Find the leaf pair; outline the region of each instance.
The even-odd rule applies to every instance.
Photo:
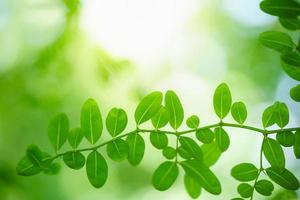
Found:
[[[289,120],[289,112],[288,108],[285,103],[277,102],[274,103],[274,104],[266,108],[264,112],[263,111],[262,119],[263,127],[266,128],[276,123],[280,128],[282,128],[286,126],[288,124]]]

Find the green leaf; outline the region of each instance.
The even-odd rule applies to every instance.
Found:
[[[178,153],[181,157],[185,159],[189,159],[192,158],[192,157],[183,146],[179,146],[177,149]]]
[[[96,151],[92,151],[88,156],[86,162],[86,171],[88,178],[89,182],[96,188],[98,188],[102,187],[105,183],[107,179],[108,173],[108,167],[106,162],[104,158],[101,154]]]
[[[300,84],[296,86],[292,88],[291,87],[290,94],[291,97],[294,101],[299,102],[300,102]]]
[[[127,142],[119,138],[112,141],[107,144],[107,155],[113,160],[119,162],[125,160],[128,156],[129,151],[129,147]]]
[[[214,138],[214,134],[212,130],[211,132],[211,129],[200,129],[196,131],[196,137],[200,142],[208,144],[209,143],[213,142]]]
[[[270,138],[265,138],[263,144],[263,153],[266,158],[272,167],[277,168],[282,171],[285,167],[285,158],[284,153],[279,143],[275,140]]]
[[[202,188],[203,188],[209,193],[217,195],[221,193],[221,185],[219,181],[212,171],[205,165],[200,161],[198,160],[189,160],[181,162],[180,163],[181,167],[182,166],[188,176],[195,178],[193,179],[198,182]]]
[[[144,155],[145,147],[145,143],[142,137],[137,133],[129,134],[126,140],[129,146],[128,160],[130,164],[134,166],[138,165],[141,161]]]
[[[222,83],[216,88],[213,99],[214,109],[218,117],[221,119],[225,118],[226,116],[229,112],[231,107],[232,99],[231,94],[229,88],[226,83]]]
[[[51,163],[45,170],[44,168],[44,173],[48,175],[53,175],[58,174],[61,168],[60,164],[58,163]]]
[[[287,74],[289,76],[294,79],[298,81],[300,81],[300,67],[298,67],[286,64],[287,63],[282,62],[282,65],[281,65],[283,69]]]
[[[285,132],[280,132],[276,134],[276,139],[282,146],[286,147],[290,147],[294,145],[295,141],[295,136],[291,131],[287,131]]]
[[[156,113],[160,110],[163,96],[161,92],[155,91],[157,92],[153,92],[144,97],[138,105],[135,111],[135,120],[137,124],[138,125],[139,125],[147,121],[153,117],[154,117]]]
[[[168,146],[164,148],[162,152],[163,156],[168,159],[174,159],[176,155],[177,152],[176,151],[173,147]]]
[[[155,148],[160,149],[164,149],[168,144],[168,138],[166,134],[161,132],[151,132],[150,135],[150,139],[151,143]]]
[[[198,127],[200,123],[199,117],[195,115],[190,116],[187,120],[186,123],[189,128],[194,129],[198,128]]]
[[[159,190],[160,191],[164,191],[168,189],[172,186],[176,179],[179,173],[179,171],[178,167],[175,162],[167,161],[163,163],[155,170],[155,171],[152,177],[152,183],[155,189]]]
[[[296,2],[292,0],[265,0],[260,3],[260,8],[265,12],[271,15],[282,17],[291,18],[297,17],[300,13],[300,5]]]
[[[270,178],[272,180],[279,185],[284,188],[288,190],[298,190],[299,188],[299,182],[295,176],[289,171],[287,169],[281,170],[276,169],[278,168],[270,167],[265,170],[267,174]]]
[[[276,113],[277,115],[275,119],[275,123],[281,128],[285,127],[288,124],[289,120],[289,112],[288,108],[285,103],[277,102],[275,104]]]
[[[242,102],[237,102],[233,104],[231,108],[231,113],[234,120],[240,124],[243,124],[245,121],[247,117],[247,110],[245,104]]]
[[[255,185],[255,190],[262,195],[266,196],[270,196],[272,193],[274,189],[274,185],[272,184],[273,183],[267,180],[259,180]]]
[[[31,176],[39,173],[43,170],[41,168],[33,164],[30,159],[26,156],[24,156],[18,163],[16,168],[17,174],[21,175],[22,176]]]
[[[81,142],[84,136],[82,130],[79,128],[74,128],[76,129],[72,129],[69,134],[68,137],[68,141],[70,145],[73,149],[77,149],[78,146]]]
[[[295,48],[295,44],[293,42],[292,38],[287,34],[282,32],[274,31],[268,31],[260,34],[259,39],[262,44],[267,47],[275,50],[281,53],[289,52],[293,50]]]
[[[263,127],[266,128],[273,125],[274,123],[275,125],[276,116],[277,118],[276,113],[277,115],[276,111],[276,107],[274,103],[273,105],[270,106],[265,109],[263,113],[262,118]]]
[[[201,193],[201,187],[199,183],[195,180],[194,179],[194,178],[186,174],[184,176],[184,182],[186,190],[191,198],[195,199],[199,197]]]
[[[300,131],[296,131],[295,134],[295,141],[293,149],[294,151],[295,157],[298,159],[300,159]]]
[[[221,156],[221,152],[216,142],[214,142],[207,144],[203,144],[201,147],[203,154],[203,161],[205,165],[209,167],[215,164],[220,157]]]
[[[233,198],[230,200],[245,200],[242,198]]]
[[[77,151],[72,151],[70,152],[69,152],[63,156],[63,159],[66,165],[72,169],[73,169],[77,170],[82,168],[85,164],[85,156],[81,153]]]
[[[218,127],[214,129],[215,134],[216,142],[219,148],[222,152],[226,151],[229,147],[230,143],[230,139],[227,133],[223,128],[219,127]]]
[[[281,60],[285,63],[293,66],[300,67],[300,55],[299,53],[294,51],[289,51],[291,52],[287,52],[281,55]]]
[[[32,164],[44,170],[48,166],[51,164],[52,160],[50,159],[50,155],[41,151],[38,147],[39,146],[33,145],[29,145],[26,151],[26,155],[28,159],[29,159]]]
[[[87,139],[91,144],[95,144],[97,141],[101,136],[103,128],[103,124],[101,114],[98,106],[95,100],[91,99],[88,99],[84,104],[81,111],[81,127],[84,134]]]
[[[279,20],[280,24],[285,28],[289,30],[296,30],[300,29],[300,22],[298,18],[297,17],[293,18],[284,18],[280,17]]]
[[[169,113],[170,117],[169,121],[171,126],[175,129],[175,130],[179,128],[179,127],[182,123],[184,118],[184,111],[180,101],[178,97],[175,93],[174,91],[167,91],[167,92],[165,96],[165,105]]]
[[[254,189],[253,188],[250,184],[246,183],[243,183],[239,184],[239,185],[237,189],[238,193],[242,196],[241,197],[247,198],[251,197],[252,194]]]
[[[242,182],[246,182],[251,181],[256,179],[258,175],[258,171],[259,171],[253,164],[249,163],[242,163],[233,167],[231,171],[231,176],[235,178],[237,180]]]
[[[188,137],[181,136],[179,139],[180,143],[185,150],[194,158],[201,160],[202,160],[203,156],[202,151],[198,144],[192,139]]]
[[[164,127],[169,121],[169,113],[167,109],[165,107],[161,106],[161,108],[159,110],[154,116],[151,120],[152,122],[152,124],[156,130],[157,129]]]
[[[59,150],[66,141],[68,137],[69,127],[69,122],[68,118],[65,114],[61,113],[53,117],[50,122],[48,128],[48,137],[56,152]]]
[[[126,127],[128,121],[126,113],[123,109],[119,108],[112,108],[108,114],[107,118],[106,119],[106,127],[111,136],[114,137],[118,135],[123,132]]]

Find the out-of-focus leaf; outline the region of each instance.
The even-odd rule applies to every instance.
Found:
[[[39,173],[43,170],[41,168],[33,164],[30,159],[26,156],[24,156],[18,163],[16,169],[17,173],[22,176],[31,176]]]
[[[53,175],[58,174],[61,168],[61,165],[59,163],[55,162],[56,163],[52,163],[44,169],[44,173],[48,175]]]
[[[68,137],[69,129],[69,122],[68,118],[65,114],[61,113],[52,118],[49,124],[48,129],[48,137],[56,152],[59,150],[66,141]]]
[[[297,17],[293,18],[284,18],[280,17],[279,20],[280,24],[285,28],[289,30],[294,30],[292,31],[300,29],[300,21]]]
[[[295,51],[291,51],[289,52],[283,53],[281,56],[282,61],[287,64],[298,67],[299,69],[300,67],[300,53],[299,53]]]
[[[282,61],[282,65],[281,65],[283,69],[287,74],[289,76],[294,79],[298,81],[300,81],[300,67],[293,66],[285,63],[283,62]]]
[[[88,99],[84,104],[81,111],[81,127],[84,134],[87,139],[91,144],[95,144],[101,136],[103,128],[103,124],[101,115],[100,110],[95,100],[91,99]]]
[[[260,34],[259,39],[262,44],[267,47],[275,50],[281,53],[291,52],[295,47],[295,45],[293,42],[292,38],[287,34],[282,32],[274,31],[268,31]]]
[[[291,87],[290,94],[291,97],[294,101],[299,102],[300,102],[300,84],[296,86],[292,88]]]
[[[179,173],[179,170],[177,165],[175,162],[167,161],[163,163],[155,170],[155,171],[152,177],[152,183],[153,185],[157,190],[164,191],[168,189],[172,186],[176,179]]]
[[[221,152],[216,142],[214,142],[207,144],[203,144],[201,147],[203,154],[203,160],[204,164],[208,166],[209,167],[215,164],[220,157],[221,156]]]
[[[295,142],[293,148],[295,156],[297,159],[300,159],[300,132],[299,130],[295,132]]]
[[[174,91],[167,91],[166,95],[165,96],[165,105],[169,113],[170,118],[169,121],[170,124],[175,130],[179,128],[183,121],[184,117],[184,111],[182,106],[180,100]]]
[[[263,0],[260,4],[260,8],[265,12],[271,15],[282,17],[291,18],[297,17],[300,13],[300,5],[296,2],[293,0]]]
[[[195,178],[188,176],[190,175],[185,174],[184,177],[184,183],[186,190],[191,198],[195,199],[199,197],[201,193],[201,187],[199,183],[195,180],[193,179]]]

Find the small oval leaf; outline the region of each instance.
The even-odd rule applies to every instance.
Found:
[[[295,156],[297,159],[300,159],[300,131],[296,131],[295,134],[295,142],[293,148]]]
[[[179,127],[182,123],[184,118],[184,111],[180,101],[178,97],[174,91],[167,91],[166,95],[165,96],[165,105],[169,113],[170,118],[169,121],[170,124],[175,130],[179,128]]]
[[[71,168],[77,170],[82,168],[85,164],[85,158],[83,154],[77,151],[78,152],[71,151],[73,152],[69,152],[63,156],[63,159],[66,165]]]
[[[114,108],[110,110],[106,119],[106,127],[111,136],[114,137],[118,135],[123,132],[126,127],[128,121],[126,112],[123,109],[119,108]]]
[[[96,188],[98,188],[102,187],[105,183],[107,179],[108,173],[108,167],[106,162],[104,158],[101,154],[96,151],[92,151],[88,156],[86,162],[86,171],[88,178],[89,182]]]
[[[209,167],[215,164],[220,157],[222,152],[220,150],[216,142],[214,142],[207,144],[203,144],[201,147],[203,154],[203,161],[205,165]]]
[[[168,143],[168,138],[166,134],[161,132],[151,132],[150,135],[150,141],[153,146],[158,149],[165,149],[163,148],[167,147]]]
[[[168,159],[170,159],[170,160],[175,158],[176,156],[176,151],[173,147],[167,146],[169,147],[165,147],[162,152],[163,156]]]
[[[142,137],[137,133],[129,134],[126,140],[129,146],[129,150],[127,160],[128,158],[129,163],[134,166],[138,165],[141,162],[144,155],[145,147],[145,143]]]
[[[242,163],[233,167],[231,171],[231,176],[235,178],[235,179],[239,181],[246,182],[251,181],[256,179],[258,175],[258,170],[253,164],[249,163]]]
[[[176,179],[179,173],[179,171],[178,167],[175,162],[167,161],[163,163],[155,170],[155,171],[152,177],[152,183],[154,187],[155,188],[160,191],[164,191],[168,189],[172,186]]]
[[[282,146],[286,147],[290,147],[294,145],[295,141],[295,136],[291,131],[287,131],[285,132],[280,132],[276,134],[276,139]]]
[[[30,159],[26,156],[24,156],[18,163],[16,169],[18,175],[25,176],[30,176],[35,175],[41,172],[42,170],[41,168],[33,164]]]
[[[62,113],[53,117],[50,122],[48,128],[48,137],[50,141],[54,148],[55,152],[57,152],[62,146],[66,141],[68,137],[69,127],[69,121],[67,116],[65,116],[67,115]]]
[[[294,101],[299,102],[300,102],[300,84],[296,86],[292,88],[291,87],[290,94],[291,97]]]
[[[297,17],[300,13],[300,5],[296,2],[292,0],[291,1],[289,0],[263,0],[260,4],[260,8],[265,12],[271,15],[282,17],[291,18]]]
[[[288,108],[285,103],[277,102],[275,103],[276,115],[277,115],[275,119],[275,123],[281,128],[285,127],[288,124],[289,120],[289,112]]]
[[[289,30],[294,30],[292,31],[300,29],[300,21],[297,17],[293,18],[286,18],[280,17],[279,20],[280,24],[285,28]]]
[[[231,108],[231,113],[234,120],[240,124],[243,124],[245,121],[247,117],[247,110],[245,104],[242,102],[237,102],[233,104]]]
[[[247,198],[251,197],[252,194],[254,189],[253,188],[250,184],[246,183],[243,183],[239,184],[239,185],[237,189],[238,193],[242,196],[240,197]]]
[[[230,143],[230,139],[226,131],[221,127],[218,127],[214,129],[215,134],[216,142],[219,148],[222,152],[226,151],[229,147]]]
[[[185,174],[184,179],[184,183],[186,190],[191,198],[195,199],[199,197],[201,193],[201,187],[199,183],[195,180],[193,179],[195,178],[188,176],[190,175]]]
[[[129,146],[128,146],[127,142],[119,138],[112,141],[107,144],[107,155],[113,160],[118,162],[122,161],[127,158],[129,150]]]
[[[200,123],[199,117],[195,115],[190,116],[187,120],[186,123],[189,128],[194,129],[198,128],[198,127]]]
[[[282,32],[274,31],[268,31],[260,34],[259,39],[262,44],[267,47],[275,50],[281,53],[289,52],[293,50],[295,48],[295,44],[293,42],[291,37],[287,34]]]
[[[275,140],[270,138],[265,138],[263,144],[263,153],[266,158],[272,167],[276,168],[281,169],[281,170],[285,168],[285,157],[282,149],[279,143]]]
[[[272,193],[274,189],[274,185],[272,184],[273,183],[267,180],[259,180],[255,185],[255,190],[262,195],[266,196],[270,196]]]
[[[78,146],[81,142],[84,136],[82,130],[79,128],[74,128],[76,129],[72,129],[69,133],[68,137],[68,141],[70,145],[73,149],[77,149]]]
[[[300,67],[300,53],[293,51],[289,51],[291,52],[288,52],[281,54],[281,60],[285,63],[293,66]]]
[[[201,142],[207,144],[213,142],[214,138],[214,134],[212,130],[211,132],[211,129],[200,129],[196,131],[196,138]]]
[[[214,109],[217,116],[221,119],[225,118],[226,116],[229,112],[231,107],[232,99],[230,90],[226,83],[221,83],[216,89],[213,98]]]
[[[275,125],[276,116],[277,118],[276,113],[276,108],[275,104],[274,104],[270,106],[265,109],[263,113],[262,118],[263,127],[266,128],[273,125],[274,123]]]
[[[156,129],[158,129],[164,127],[169,121],[169,113],[167,109],[165,107],[161,106],[161,108],[159,110],[154,116],[151,120],[152,122],[153,127]]]

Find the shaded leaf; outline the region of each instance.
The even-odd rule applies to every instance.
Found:
[[[168,146],[169,147],[165,147],[162,152],[164,157],[168,159],[174,159],[176,157],[176,153],[178,153],[175,151],[177,150],[172,147]]]
[[[291,131],[287,131],[285,132],[280,132],[276,134],[276,139],[282,146],[286,147],[290,147],[294,145],[295,141],[295,136]]]
[[[72,129],[69,134],[68,137],[68,141],[70,145],[73,149],[76,149],[81,142],[84,136],[82,130],[79,128],[74,128],[76,129]]]
[[[46,166],[48,167],[44,169],[44,173],[48,175],[53,175],[58,174],[61,168],[61,165],[58,163],[52,163],[48,166]]]
[[[262,44],[267,47],[275,50],[281,53],[284,53],[292,51],[295,47],[295,45],[293,42],[291,37],[287,34],[282,32],[274,31],[268,31],[260,34],[259,39]]]
[[[126,127],[128,121],[126,112],[123,109],[119,108],[112,108],[108,114],[107,118],[106,119],[106,127],[111,136],[114,137],[118,135],[123,132]]]
[[[205,165],[209,167],[215,164],[220,157],[221,156],[221,152],[216,142],[214,142],[207,144],[203,144],[201,147],[203,154],[203,161]]]
[[[286,64],[287,63],[282,62],[281,67],[282,65],[283,70],[287,73],[287,75],[296,80],[300,81],[300,67],[298,67]]]
[[[186,190],[191,198],[195,199],[199,197],[201,193],[201,187],[199,183],[195,180],[193,179],[195,178],[188,176],[190,175],[185,174],[184,177],[184,183]]]
[[[232,99],[230,91],[228,86],[224,83],[222,83],[216,88],[213,99],[214,109],[218,117],[221,119],[225,118],[226,116],[229,112],[231,107]]]
[[[297,17],[293,18],[284,18],[280,17],[279,20],[280,24],[285,28],[289,30],[296,30],[300,29],[300,22],[298,18]]]
[[[231,108],[231,113],[234,120],[240,124],[243,124],[245,121],[247,117],[247,110],[245,104],[242,102],[237,102],[233,104]]]
[[[203,188],[208,192],[216,195],[221,193],[221,185],[219,181],[212,171],[200,161],[198,160],[188,160],[186,161],[180,162],[180,164],[183,168],[185,171],[187,175],[194,178],[201,186]]]
[[[198,128],[198,127],[200,123],[199,117],[195,115],[190,116],[187,120],[186,123],[188,127],[193,129]]]
[[[117,161],[122,161],[127,158],[129,151],[129,147],[126,141],[123,140],[119,138],[112,141],[107,144],[107,154],[112,160]]]
[[[291,87],[290,94],[291,97],[294,101],[299,102],[300,102],[300,84],[296,86],[292,88]]]
[[[26,156],[24,156],[18,163],[16,169],[17,173],[22,176],[31,176],[39,173],[43,170],[41,168],[33,164],[30,159]]]
[[[196,131],[196,138],[201,142],[207,144],[213,142],[214,138],[214,134],[212,130],[211,132],[211,129],[200,129]]]
[[[183,121],[184,117],[184,111],[180,101],[178,97],[174,91],[167,91],[166,95],[165,96],[165,105],[169,113],[170,118],[169,119],[170,124],[175,130],[179,128]]]
[[[101,115],[100,110],[95,100],[91,99],[88,99],[84,104],[81,111],[81,128],[84,134],[87,139],[91,144],[95,144],[101,136],[103,128],[103,124]]]
[[[276,115],[277,115],[275,119],[275,123],[281,128],[285,127],[288,124],[289,120],[289,112],[288,108],[285,103],[277,102],[275,103]]]
[[[233,167],[231,171],[231,176],[235,178],[237,180],[242,182],[246,182],[251,181],[256,179],[258,175],[258,171],[259,171],[253,164],[249,163],[242,163]]]
[[[300,13],[300,5],[296,2],[292,0],[265,0],[260,3],[260,8],[265,12],[271,15],[282,17],[291,18],[297,17]]]
[[[188,137],[181,136],[179,139],[179,141],[182,146],[192,157],[197,159],[202,160],[203,156],[202,151],[198,144],[192,139]]]
[[[281,60],[285,63],[293,66],[300,67],[300,55],[299,53],[294,51],[289,51],[291,52],[287,52],[281,55]]]
[[[296,131],[295,134],[295,141],[293,149],[294,151],[295,157],[298,159],[300,159],[300,131]]]
[[[164,127],[169,121],[169,113],[167,109],[165,107],[161,106],[161,108],[159,110],[154,116],[151,120],[152,122],[153,127],[156,129],[158,129]]]
[[[214,129],[215,134],[216,142],[219,148],[222,152],[226,151],[229,147],[230,143],[230,139],[227,133],[223,128],[219,127],[218,127]]]
[[[239,184],[239,185],[237,189],[238,193],[242,196],[241,197],[247,198],[251,197],[252,194],[254,189],[253,188],[250,184],[246,183],[243,183]]]
[[[96,151],[92,151],[88,156],[86,162],[86,171],[88,178],[89,182],[96,188],[98,188],[102,187],[105,183],[107,179],[108,173],[108,167],[106,162],[104,158],[101,154]]]
[[[144,97],[138,105],[135,111],[135,120],[137,124],[138,125],[139,125],[147,121],[153,117],[154,117],[161,107],[162,100],[163,96],[161,92],[155,91],[157,92],[153,92]]]
[[[68,118],[65,114],[61,113],[53,117],[49,123],[48,130],[48,137],[50,141],[56,152],[59,150],[66,141],[68,137],[69,127],[69,122]]]
[[[289,171],[286,169],[282,170],[278,170],[278,168],[270,167],[265,170],[267,174],[270,178],[272,180],[279,185],[284,188],[288,190],[298,190],[299,188],[299,182],[295,176]]]
[[[259,180],[255,185],[255,190],[259,193],[265,196],[270,196],[272,193],[274,189],[274,185],[272,184],[273,183],[267,180]]]
[[[183,146],[179,146],[177,149],[178,153],[181,157],[185,159],[189,159],[192,158],[192,157]]]
[[[129,134],[126,140],[129,146],[129,151],[128,156],[127,158],[130,164],[134,166],[138,165],[141,162],[144,155],[145,147],[145,143],[143,138],[137,133]]]
[[[179,173],[179,171],[178,167],[175,162],[167,161],[163,163],[155,170],[155,171],[152,177],[152,183],[154,187],[155,188],[160,191],[164,191],[168,189],[172,186],[176,179]]]
[[[274,123],[275,125],[276,116],[277,118],[276,113],[276,108],[275,104],[274,104],[270,106],[265,109],[263,113],[262,118],[263,127],[266,128],[273,125]]]
[[[285,157],[282,149],[279,143],[275,140],[270,138],[265,138],[263,144],[263,153],[266,158],[272,167],[277,168],[281,170],[283,170],[285,166]]]
[[[77,170],[77,169],[81,169],[85,164],[85,156],[81,153],[77,151],[71,151],[73,152],[69,152],[63,156],[63,159],[66,165],[71,168]]]
[[[150,135],[150,139],[151,143],[154,147],[158,149],[162,149],[166,147],[168,144],[168,138],[166,134],[161,132],[151,132]]]

